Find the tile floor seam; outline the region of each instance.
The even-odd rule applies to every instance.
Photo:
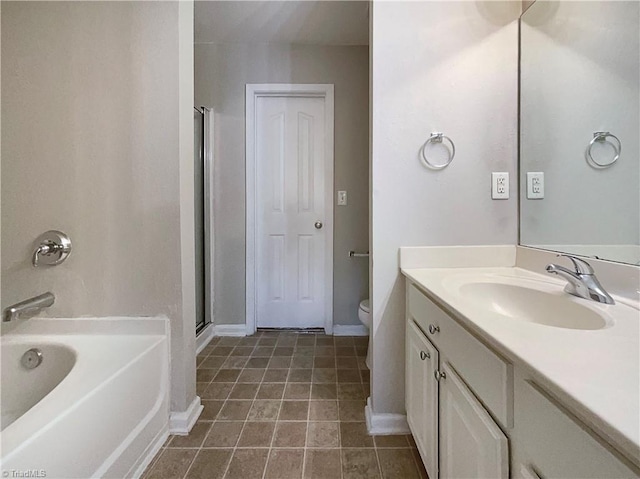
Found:
[[[284,392],[287,384],[284,385],[280,400],[280,405],[276,419],[274,423],[274,431],[273,429],[269,450],[263,471],[262,478],[265,478],[271,455],[271,447],[275,438],[277,426],[277,420],[279,416],[282,403],[284,396]],[[272,352],[272,353],[266,366],[265,371],[261,379],[260,385],[265,384],[265,379],[267,372],[269,369],[269,364],[274,356],[277,345],[277,339]],[[257,393],[256,398],[252,404],[253,409],[253,405],[257,399]]]
[[[338,410],[338,425],[339,425],[341,421],[340,410],[340,401],[338,363],[337,349],[336,343],[334,337],[334,361],[336,373],[336,402]],[[338,451],[338,456],[340,471],[340,479],[344,479],[344,470],[342,462],[342,447]],[[338,426],[339,445],[341,445],[340,427]]]
[[[227,474],[234,456],[243,431],[246,424],[246,416],[245,421],[236,440],[224,472],[220,479],[225,478]],[[243,370],[246,369],[243,367],[237,377],[222,406],[213,419],[214,424],[219,418],[222,411],[225,407],[229,401],[233,401],[230,397],[233,390],[237,385]],[[252,353],[254,352],[258,345],[256,344],[247,358],[250,358]],[[230,352],[227,358],[231,357],[231,354],[237,345],[230,351]],[[201,449],[196,456],[200,454],[202,449]],[[211,430],[208,432],[211,433]],[[251,408],[250,406],[249,412]],[[253,400],[252,405],[253,407]]]
[[[421,469],[420,465],[421,466],[418,462],[419,458],[419,453],[417,449],[416,448],[414,453],[414,448],[413,448],[410,443],[410,448],[411,454],[414,460],[414,465],[415,465],[418,472],[419,479],[422,479]],[[417,453],[418,457],[415,457]]]
[[[223,479],[227,477],[233,460],[236,454],[240,440],[245,429],[247,422],[249,422],[249,416],[256,400],[254,396],[246,416],[245,417],[243,424],[230,456],[229,460],[221,479]],[[262,379],[263,381],[267,370],[268,364],[273,356],[275,350],[275,346],[269,357],[269,361],[267,363],[267,368],[265,368],[265,372]],[[259,340],[254,347],[252,354],[258,346]],[[238,380],[239,379],[241,372],[238,376]],[[265,464],[265,471],[266,469],[266,462]],[[219,411],[217,417],[221,411]],[[250,359],[251,355],[248,356]],[[241,369],[244,370],[245,368]],[[237,379],[236,382],[237,385]],[[257,391],[256,394],[257,397]]]
[[[278,428],[278,421],[276,420],[273,433],[272,435],[266,462],[262,477],[262,479],[266,479],[267,470],[270,462],[276,435],[276,432]],[[284,394],[284,388],[283,390],[283,396]],[[281,401],[282,403],[282,398]]]
[[[309,398],[307,412],[307,418],[305,432],[305,439],[303,453],[303,459],[302,478],[305,478],[306,467],[307,463],[307,448],[309,429],[309,425],[311,405],[311,393],[313,381],[313,377],[315,365],[315,356],[316,346],[314,343],[314,353],[312,357],[311,368],[311,374],[309,390]]]
[[[196,453],[184,476],[183,479],[186,479],[190,470],[195,462],[196,458],[201,454],[203,447],[204,443],[213,429],[213,425],[217,420],[222,410],[227,403],[228,399],[236,384],[238,384],[238,380],[241,373],[239,373],[229,392],[220,409],[215,415],[211,421],[212,423],[200,447]],[[222,366],[231,355],[236,346],[234,345],[233,349],[229,353],[226,358],[216,372],[216,373],[212,378],[207,388],[213,383],[215,378],[222,367]],[[233,452],[229,460],[229,465],[233,456]],[[220,339],[217,343],[218,344],[220,343]],[[213,348],[212,350],[211,352],[213,352]]]
[[[381,478],[385,477],[383,476],[382,466],[378,452],[378,448],[375,445],[375,437],[371,436],[374,446],[373,448],[375,453],[377,463],[378,467],[378,471],[380,475]]]
[[[188,467],[187,467],[183,476],[182,475],[182,479],[186,479],[190,470],[195,462],[196,459],[200,453],[200,450],[197,450],[190,462]]]
[[[316,352],[317,345],[318,344],[314,344],[314,349],[312,357],[311,366],[311,377],[310,382],[309,401],[308,408],[306,429],[305,438],[305,445],[303,461],[304,467],[302,477],[305,478],[306,467],[308,451],[309,447],[308,442],[309,429],[311,406],[311,391],[313,387],[313,381],[315,368],[315,364]],[[317,343],[317,337],[315,342]]]

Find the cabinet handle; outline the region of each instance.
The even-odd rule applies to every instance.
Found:
[[[430,325],[429,325],[428,329],[431,334],[435,334],[435,333],[440,331],[440,327],[432,324]]]
[[[446,374],[447,373],[436,370],[434,372],[434,376],[437,381],[439,381],[446,378]]]
[[[420,351],[420,356],[421,360],[426,360],[424,359],[430,358],[430,354],[429,353],[424,351]]]

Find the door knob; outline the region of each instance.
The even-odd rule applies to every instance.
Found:
[[[316,221],[314,224],[315,228],[317,229],[321,229],[323,227],[323,223],[320,221]]]

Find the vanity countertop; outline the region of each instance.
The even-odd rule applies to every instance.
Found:
[[[640,459],[640,312],[637,304],[614,295],[616,305],[606,305],[574,297],[562,291],[566,282],[550,276],[538,274],[518,267],[485,267],[457,268],[403,268],[402,273],[435,302],[452,315],[469,330],[516,365],[525,368],[541,385],[622,452],[639,463]],[[519,320],[483,308],[460,292],[460,285],[470,278],[508,283],[512,281],[527,282],[547,294],[566,295],[568,300],[590,309],[606,319],[607,327],[591,330],[569,329]]]

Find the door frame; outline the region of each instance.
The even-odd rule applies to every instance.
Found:
[[[246,335],[255,333],[257,326],[256,250],[257,242],[256,214],[257,208],[256,128],[257,99],[263,97],[323,98],[325,102],[325,163],[324,168],[325,190],[325,209],[323,222],[325,230],[325,313],[324,328],[326,334],[333,334],[333,268],[334,178],[334,84],[246,84],[245,122],[246,162],[246,248],[245,261],[246,283]]]

